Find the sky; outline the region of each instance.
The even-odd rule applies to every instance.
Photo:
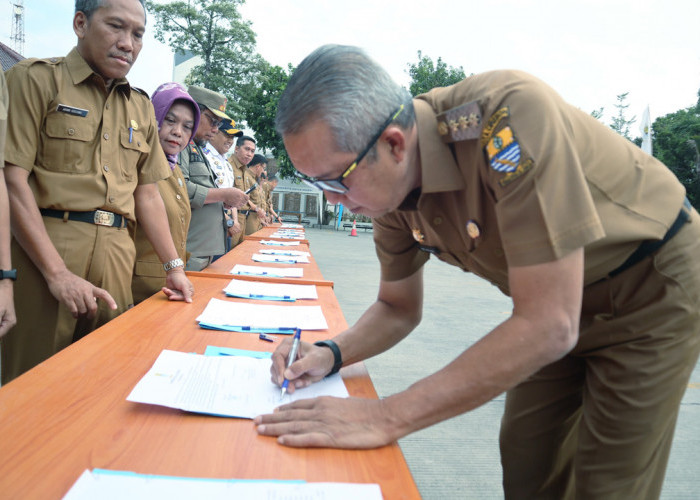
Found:
[[[416,1],[356,0],[349,2],[326,0],[249,0],[239,10],[257,34],[257,51],[270,63],[284,67],[290,62],[295,66],[314,49],[328,42],[361,46],[389,72],[396,81],[407,87],[410,82],[406,65],[418,62],[418,50],[435,61],[440,57],[448,65],[463,68],[466,74],[505,68],[528,71],[551,85],[569,102],[587,112],[604,108],[603,121],[609,123],[616,114],[616,96],[628,92],[626,118],[641,117],[645,107],[649,106],[652,119],[695,105],[700,87],[700,0],[486,0],[482,2],[446,0]],[[25,0],[25,57],[63,56],[69,52],[76,40],[72,27],[74,2],[70,0]],[[132,84],[151,93],[159,84],[172,79],[172,50],[154,39],[148,25],[144,47],[128,77]],[[0,4],[0,40],[11,47],[12,3]],[[638,123],[632,126],[632,136],[639,136]]]

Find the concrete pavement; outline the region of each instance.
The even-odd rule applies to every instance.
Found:
[[[502,295],[499,290],[478,277],[433,259],[427,263],[424,275],[425,287],[423,318],[421,326],[393,349],[365,362],[380,398],[403,390],[416,381],[440,369],[509,315],[512,307],[510,299]],[[501,470],[498,448],[498,433],[505,397],[500,396],[475,410],[406,437],[399,442],[422,496],[427,500],[464,499],[502,499]],[[353,324],[376,298],[379,276],[379,268],[370,232],[358,231],[358,237],[349,237],[349,231],[307,228],[307,235],[314,256],[325,278],[335,282],[335,292],[348,323]],[[700,362],[694,370],[682,404],[662,496],[664,500],[700,499],[700,374]]]

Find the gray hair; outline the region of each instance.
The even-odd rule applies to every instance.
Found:
[[[405,129],[413,125],[415,117],[410,93],[391,79],[387,72],[358,47],[337,45],[325,45],[318,48],[304,59],[291,76],[278,104],[276,119],[276,129],[282,136],[301,132],[305,126],[318,119],[325,121],[330,128],[339,149],[344,152],[358,152],[366,146],[383,122],[393,114],[404,103],[405,108],[394,123]]]
[[[75,13],[83,12],[88,20],[90,20],[95,11],[104,6],[108,0],[75,0]],[[144,16],[146,12],[144,0],[138,0],[144,9]]]

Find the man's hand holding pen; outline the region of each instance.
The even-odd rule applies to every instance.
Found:
[[[296,358],[287,368],[287,362],[293,343],[293,339],[285,339],[272,355],[271,376],[272,382],[279,386],[283,384],[285,377],[289,382],[287,391],[290,395],[297,389],[305,387],[312,383],[320,380],[331,371],[334,361],[333,354],[329,349],[301,341]]]

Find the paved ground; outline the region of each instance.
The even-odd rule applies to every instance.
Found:
[[[494,287],[478,278],[432,258],[425,267],[425,300],[422,324],[406,339],[391,350],[365,363],[381,398],[404,389],[417,380],[439,369],[510,314],[511,302]],[[504,400],[502,395],[479,409],[401,439],[400,443],[421,494],[426,500],[465,499],[502,499],[501,472],[498,450],[498,431]],[[306,229],[312,250],[325,278],[335,281],[335,292],[349,324],[353,324],[376,297],[379,272],[371,232],[358,231],[358,237],[350,237],[348,231],[335,231],[327,229]],[[700,376],[700,362],[694,371],[682,405],[662,497],[666,500],[700,499]]]

